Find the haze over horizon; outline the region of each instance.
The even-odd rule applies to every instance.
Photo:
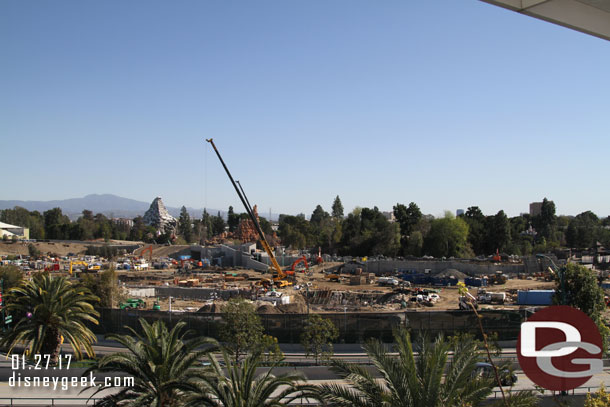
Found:
[[[328,212],[336,195],[340,196],[346,213],[358,206],[390,211],[396,203],[416,202],[423,212],[439,216],[445,211],[478,206],[487,216],[503,209],[510,217],[528,211],[530,201],[554,200],[558,214],[576,215],[589,209],[602,218],[610,215],[605,160],[610,147],[609,126],[605,97],[609,92],[610,42],[479,2],[439,0],[424,3],[340,1],[332,2],[184,2],[138,1],[83,2],[60,0],[52,3],[2,2],[0,6],[0,49],[5,61],[0,67],[0,132],[4,146],[1,200],[58,200],[84,196],[98,190],[148,203],[160,195],[167,206],[244,210],[206,138],[212,137],[235,179],[240,180],[252,204],[258,204],[261,213],[304,213],[308,218],[318,203]]]

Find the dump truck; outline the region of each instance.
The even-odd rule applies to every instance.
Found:
[[[477,302],[484,304],[504,304],[506,297],[506,292],[488,292],[485,290],[479,289],[477,296]]]

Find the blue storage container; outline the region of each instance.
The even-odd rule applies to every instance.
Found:
[[[555,290],[530,290],[528,291],[518,291],[518,295],[517,302],[518,305],[552,305],[552,298],[555,293]]]
[[[478,287],[486,287],[487,285],[488,280],[486,278],[468,277],[466,278],[465,279],[465,283],[467,286]]]

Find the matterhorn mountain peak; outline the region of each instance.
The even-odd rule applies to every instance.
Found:
[[[156,197],[151,204],[149,208],[144,215],[143,220],[146,225],[152,226],[162,233],[166,233],[173,232],[177,224],[177,220],[172,216],[169,213],[164,205],[161,197]]]

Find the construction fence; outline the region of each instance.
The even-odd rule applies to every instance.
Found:
[[[393,329],[400,326],[406,326],[415,335],[424,332],[433,337],[439,334],[447,336],[462,332],[470,333],[478,337],[481,337],[476,315],[472,311],[411,311],[384,313],[360,313],[346,312],[322,314],[322,316],[331,320],[339,330],[338,343],[362,343],[370,338],[376,338],[388,343],[393,341]],[[128,309],[100,309],[100,325],[90,326],[95,333],[104,335],[112,333],[129,334],[127,327],[140,331],[139,319],[143,318],[151,323],[157,320],[161,320],[171,327],[179,321],[184,321],[188,329],[195,330],[199,335],[218,338],[223,314],[215,313],[171,313],[164,311],[159,311]],[[300,342],[300,337],[308,314],[261,314],[260,317],[266,333],[277,338],[280,343],[296,344]],[[527,311],[488,310],[479,312],[484,329],[487,334],[498,333],[498,340],[516,340],[519,333],[521,322],[525,320]]]

